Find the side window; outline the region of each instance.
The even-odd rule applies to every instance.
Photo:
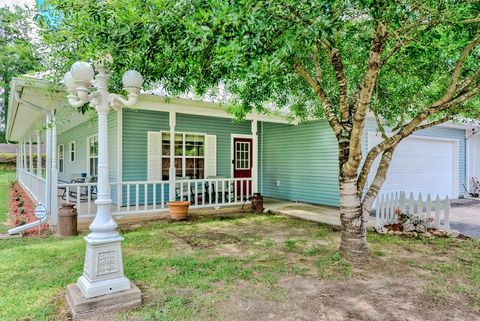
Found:
[[[64,171],[64,145],[62,144],[60,145],[58,145],[58,152],[57,156],[58,162],[58,169],[60,173],[63,173]]]
[[[88,172],[89,176],[96,176],[98,172],[98,136],[95,135],[88,138],[87,142],[88,142],[87,150],[88,154]]]
[[[69,157],[70,162],[75,162],[76,160],[77,155],[76,146],[76,141],[73,141],[69,143]]]

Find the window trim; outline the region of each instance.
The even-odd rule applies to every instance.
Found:
[[[77,144],[76,140],[69,142],[69,162],[74,163],[77,161]],[[73,153],[73,161],[72,158],[72,151]],[[73,144],[73,148],[72,150],[72,146]]]
[[[58,172],[60,173],[64,173],[65,169],[65,149],[64,144],[59,144],[57,147],[57,162]],[[60,155],[60,148],[62,149],[62,153]],[[60,166],[60,161],[62,162],[62,166]]]
[[[204,165],[203,169],[204,173],[204,180],[206,173],[207,166],[206,147],[207,133],[178,131],[174,131],[174,135],[181,134],[182,136],[182,155],[180,156],[174,155],[174,159],[177,158],[181,158],[182,162],[182,177],[186,177],[186,158],[203,159],[204,161]],[[187,135],[196,135],[204,137],[204,156],[185,156],[186,148],[186,143],[185,145]],[[163,159],[166,158],[170,159],[170,155],[163,155],[163,134],[170,134],[170,131],[160,131],[161,151],[160,160],[162,164],[161,170],[164,171],[163,164]],[[163,173],[162,175],[162,181],[163,179]],[[190,179],[196,179],[195,177]]]
[[[90,139],[96,137],[97,139],[97,149],[98,147],[98,135],[96,134],[92,135],[91,135],[86,138],[86,169],[87,175],[90,176],[90,159],[92,158],[90,155]],[[97,158],[97,164],[98,162],[98,149],[97,152],[97,156],[94,158]],[[96,174],[97,176],[98,174],[98,169],[97,167]]]

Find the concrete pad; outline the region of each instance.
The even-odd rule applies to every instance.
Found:
[[[450,211],[450,227],[455,230],[456,230],[462,234],[469,236],[473,238],[480,239],[480,202],[476,201],[478,202],[470,203],[466,206],[460,206],[452,207]]]
[[[82,320],[91,319],[103,315],[116,312],[121,310],[133,308],[141,305],[141,291],[136,285],[130,282],[131,286],[130,290],[123,291],[101,296],[90,298],[89,299],[85,298],[78,288],[76,284],[71,284],[67,285],[66,293],[66,297],[72,316],[74,320]]]
[[[336,226],[341,226],[339,208],[335,207],[296,202],[282,200],[271,198],[264,198],[264,207],[274,213],[280,214],[308,221],[316,222]],[[366,227],[374,227],[375,223],[375,217],[370,217]]]

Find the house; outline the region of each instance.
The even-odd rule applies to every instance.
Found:
[[[171,199],[189,199],[194,207],[216,207],[243,203],[253,192],[260,192],[266,196],[289,200],[334,206],[339,206],[337,146],[336,140],[327,122],[318,120],[292,124],[280,115],[249,114],[244,121],[235,122],[222,106],[216,103],[146,94],[141,94],[135,109],[112,110],[108,117],[109,175],[114,215],[134,215],[166,211],[166,202]],[[7,128],[7,140],[18,142],[20,152],[17,161],[17,177],[38,202],[45,204],[51,214],[50,223],[56,225],[58,204],[65,201],[76,202],[80,217],[94,216],[95,204],[98,142],[96,118],[76,112],[66,103],[64,96],[47,94],[45,82],[13,79]],[[478,162],[472,161],[466,147],[476,145],[474,155],[478,156],[479,140],[467,139],[475,126],[446,124],[420,131],[400,144],[392,162],[388,177],[381,192],[398,191],[432,193],[457,198],[464,194],[463,186],[473,173],[478,173]],[[368,119],[364,134],[363,149],[373,145],[378,140],[375,120]],[[39,151],[42,144],[46,144],[47,154],[46,164],[34,164],[31,155]]]

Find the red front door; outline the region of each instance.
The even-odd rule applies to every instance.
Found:
[[[253,146],[251,138],[246,138],[234,137],[233,147],[234,151],[233,168],[234,178],[252,178],[252,159],[252,146]],[[246,180],[245,182],[237,182],[236,187],[236,193],[237,197],[243,197],[243,199],[250,197],[251,193],[252,186],[251,181],[247,184]]]

